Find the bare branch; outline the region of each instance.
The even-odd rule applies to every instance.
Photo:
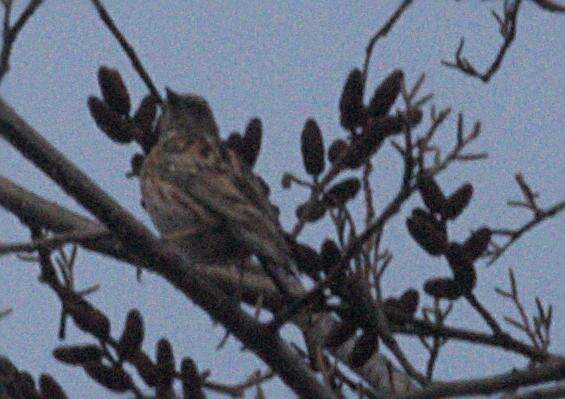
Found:
[[[523,176],[519,172],[516,176],[516,180],[521,190],[526,202],[521,202],[517,201],[509,202],[509,205],[515,204],[519,204],[523,207],[531,211],[533,215],[531,220],[526,223],[518,229],[492,229],[494,235],[501,235],[509,237],[508,241],[503,246],[495,246],[494,249],[490,249],[487,253],[490,259],[487,265],[491,265],[497,261],[506,251],[513,244],[522,237],[522,235],[531,230],[542,222],[559,214],[565,207],[565,201],[562,201],[546,209],[539,208],[536,200],[537,196],[526,182]]]
[[[101,19],[116,39],[128,57],[132,65],[147,87],[152,95],[161,103],[163,102],[159,92],[154,85],[149,75],[146,71],[135,51],[121,32],[116,26],[100,0],[90,0],[96,9]]]
[[[17,252],[32,252],[36,251],[40,248],[53,249],[60,247],[65,244],[74,243],[83,243],[92,241],[104,237],[109,237],[110,233],[105,229],[101,229],[100,231],[81,231],[61,234],[46,238],[23,243],[4,244],[0,243],[0,256]]]
[[[379,40],[387,35],[395,24],[412,3],[414,0],[403,0],[403,1],[393,14],[389,19],[370,40],[366,48],[366,54],[363,67],[362,74],[364,84],[366,82],[370,60],[371,59],[374,47],[378,40]]]
[[[4,13],[2,37],[3,42],[2,45],[2,50],[0,54],[0,82],[1,82],[10,69],[10,57],[13,47],[18,35],[24,26],[29,20],[43,2],[43,0],[31,0],[18,19],[11,27],[10,24],[10,20],[12,5],[11,1],[4,2]]]
[[[499,25],[499,31],[504,40],[494,60],[484,73],[480,73],[462,54],[464,45],[464,38],[461,38],[460,43],[455,54],[455,61],[453,62],[442,60],[442,64],[448,67],[457,69],[468,75],[479,79],[486,84],[499,69],[506,54],[515,39],[516,34],[517,20],[519,9],[521,4],[521,0],[514,0],[512,3],[508,1],[504,1],[504,19],[500,18],[494,11],[493,14]]]
[[[547,11],[552,12],[565,12],[565,6],[556,3],[550,0],[533,0],[533,2],[541,8]]]
[[[214,319],[220,321],[227,329],[275,370],[288,385],[300,395],[307,397],[334,398],[330,389],[320,384],[298,355],[276,334],[267,331],[252,317],[241,310],[238,303],[215,286],[194,267],[189,265],[183,255],[176,248],[162,244],[138,221],[104,192],[85,174],[78,169],[28,125],[6,104],[0,100],[0,133],[25,156],[48,175],[59,185],[99,219],[120,239],[124,247],[140,258],[145,268],[161,275],[188,297],[211,314]]]
[[[538,384],[553,381],[558,381],[565,378],[565,360],[561,360],[545,364],[535,368],[518,371],[514,370],[508,373],[480,379],[475,379],[432,385],[419,391],[403,395],[399,395],[392,397],[395,399],[430,399],[451,396],[474,394],[488,394],[525,386]]]

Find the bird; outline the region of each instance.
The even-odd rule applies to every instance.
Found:
[[[295,274],[290,252],[275,207],[269,202],[267,194],[260,180],[240,158],[235,151],[223,145],[213,113],[207,101],[201,96],[194,94],[179,94],[168,88],[162,115],[157,123],[159,138],[143,162],[140,173],[142,201],[154,224],[165,240],[171,240],[179,245],[194,262],[209,263],[228,262],[246,259],[253,255],[286,273]]]

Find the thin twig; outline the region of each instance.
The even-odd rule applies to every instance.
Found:
[[[0,54],[0,82],[1,82],[10,69],[10,57],[13,47],[18,35],[24,26],[29,20],[43,2],[43,0],[32,0],[24,10],[13,26],[10,26],[10,19],[12,6],[12,2],[5,2],[4,5],[5,8],[4,13],[2,39],[3,41],[2,46],[2,50]]]
[[[414,0],[404,0],[391,16],[389,19],[370,40],[366,48],[366,54],[363,66],[362,74],[363,78],[363,82],[366,83],[369,65],[375,45],[377,41],[386,36],[405,11],[406,11],[413,1]]]
[[[464,296],[470,304],[482,317],[489,326],[495,335],[505,335],[502,330],[498,323],[486,308],[484,308],[473,293],[468,293]]]
[[[82,244],[91,241],[104,237],[109,237],[110,233],[105,229],[101,229],[98,231],[74,231],[69,233],[59,234],[52,237],[45,238],[29,242],[8,244],[0,244],[0,256],[16,252],[35,252],[40,248],[53,249],[57,248],[65,244],[74,243]]]
[[[537,196],[527,183],[522,175],[518,173],[515,178],[519,186],[525,201],[512,201],[508,203],[511,205],[517,205],[518,204],[532,212],[532,219],[518,229],[492,229],[494,235],[503,235],[509,237],[508,241],[502,246],[495,246],[493,250],[486,252],[490,259],[487,265],[490,266],[500,258],[506,251],[513,244],[527,232],[531,230],[542,222],[557,215],[565,209],[565,201],[562,201],[546,209],[539,208],[536,200]]]
[[[500,18],[494,11],[492,12],[499,25],[499,31],[504,40],[494,60],[484,73],[480,73],[462,54],[465,41],[462,37],[455,55],[455,61],[453,62],[443,60],[441,61],[444,66],[457,69],[465,74],[479,79],[486,84],[499,69],[506,54],[515,39],[518,13],[521,5],[521,0],[514,0],[511,5],[509,1],[504,1],[504,19]]]
[[[134,49],[117,27],[100,0],[90,0],[96,9],[101,19],[119,43],[131,62],[133,67],[146,85],[153,97],[163,104],[162,98],[142,64]]]

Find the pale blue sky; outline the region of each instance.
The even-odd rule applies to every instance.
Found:
[[[202,93],[212,105],[223,134],[243,129],[250,118],[259,115],[265,127],[264,146],[256,168],[272,186],[274,200],[281,208],[285,227],[294,223],[294,206],[307,194],[299,189],[281,191],[279,181],[284,170],[300,173],[299,136],[305,119],[315,117],[329,142],[341,134],[337,109],[341,88],[350,69],[362,64],[366,42],[394,10],[398,2],[267,2],[249,1],[229,2],[141,1],[106,1],[111,14],[138,52],[158,87]],[[394,68],[403,69],[410,84],[424,71],[427,76],[425,89],[435,93],[435,105],[465,112],[468,127],[481,119],[484,134],[471,149],[490,152],[488,161],[456,165],[438,179],[448,193],[469,180],[475,187],[475,200],[450,231],[462,241],[470,231],[485,223],[493,227],[514,227],[526,221],[527,213],[506,207],[507,200],[521,197],[513,176],[520,170],[535,190],[541,192],[540,203],[546,207],[563,198],[563,74],[564,20],[525,2],[519,17],[518,36],[498,75],[487,85],[439,65],[441,59],[450,59],[461,35],[467,37],[465,53],[481,70],[490,62],[500,42],[489,8],[498,2],[416,2],[390,34],[375,47],[369,83],[371,89]],[[100,22],[88,1],[47,1],[20,36],[13,53],[12,69],[0,88],[2,96],[41,133],[129,209],[150,224],[140,205],[137,181],[124,178],[134,146],[116,146],[98,132],[86,108],[86,96],[99,93],[95,71],[103,64],[120,69],[136,105],[146,91],[119,47]],[[152,354],[156,340],[164,336],[172,340],[177,358],[191,355],[202,369],[211,368],[215,381],[236,382],[261,364],[251,355],[239,352],[240,344],[233,340],[220,352],[213,351],[224,331],[161,279],[145,273],[142,284],[136,283],[134,269],[81,250],[77,266],[78,289],[100,282],[101,290],[90,299],[110,316],[115,337],[120,333],[127,310],[135,306],[144,313],[148,331],[145,348]],[[55,375],[72,397],[95,398],[107,393],[90,382],[81,370],[59,364],[50,355],[57,342],[60,305],[53,292],[37,282],[38,266],[10,257],[0,259],[0,309],[14,307],[13,315],[0,321],[0,350],[34,375],[47,371]],[[528,234],[490,269],[479,263],[477,294],[498,317],[515,313],[492,292],[495,286],[507,287],[507,267],[514,267],[528,309],[533,311],[535,295],[555,305],[554,351],[565,352],[563,269],[563,220],[558,218]],[[443,261],[429,258],[406,236],[405,217],[420,201],[416,195],[387,229],[384,244],[396,255],[384,283],[388,294],[397,295],[410,286],[420,289],[427,278],[450,273]],[[503,353],[452,344],[446,347],[458,355],[440,357],[437,377],[444,379],[484,375],[527,364]],[[0,171],[25,187],[76,210],[81,208],[6,144],[0,146]],[[398,186],[401,172],[396,153],[389,147],[379,153],[375,166],[376,207],[380,210]],[[28,234],[12,216],[0,210],[0,241],[25,240]],[[483,322],[463,302],[457,303],[450,323],[486,330]],[[324,225],[307,228],[303,238],[317,246],[332,231]],[[425,356],[417,340],[401,339],[418,367],[425,366]],[[444,147],[454,142],[455,114],[440,133]],[[90,341],[69,322],[67,344]],[[279,383],[267,385],[269,397],[284,397]]]

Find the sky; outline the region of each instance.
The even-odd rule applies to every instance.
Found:
[[[400,2],[357,2],[247,1],[231,2],[141,1],[107,2],[108,10],[136,50],[160,91],[167,85],[177,91],[199,93],[209,100],[224,138],[232,131],[242,131],[251,117],[261,117],[264,127],[264,142],[256,169],[271,185],[273,201],[282,209],[282,224],[288,228],[295,222],[294,209],[308,194],[299,188],[283,191],[279,180],[286,170],[303,176],[300,153],[300,133],[306,119],[313,117],[321,127],[326,143],[346,135],[339,125],[338,102],[343,84],[351,68],[362,66],[366,43]],[[506,201],[522,198],[513,176],[521,171],[545,207],[564,199],[563,113],[565,93],[563,65],[565,22],[525,1],[520,14],[517,38],[497,74],[488,85],[440,65],[440,59],[451,59],[461,36],[467,37],[464,53],[481,71],[490,63],[501,41],[489,7],[499,7],[498,2],[416,2],[374,51],[369,76],[369,94],[384,77],[396,68],[402,69],[410,86],[425,72],[424,92],[433,92],[436,108],[452,107],[453,114],[438,134],[438,143],[445,149],[454,143],[457,112],[464,112],[467,129],[480,119],[484,132],[470,149],[489,152],[488,160],[455,165],[437,179],[447,193],[470,181],[476,192],[470,206],[450,229],[450,236],[463,241],[471,230],[486,224],[494,228],[518,227],[530,218],[526,211],[507,207]],[[88,95],[100,95],[95,72],[103,64],[120,70],[136,106],[147,90],[87,1],[45,2],[18,38],[12,57],[12,69],[0,86],[0,94],[38,131],[148,226],[151,222],[141,207],[138,181],[126,178],[130,156],[140,150],[133,145],[119,147],[98,131],[85,106]],[[135,269],[80,249],[76,267],[78,289],[100,284],[100,290],[88,298],[111,318],[114,337],[119,335],[129,308],[139,308],[144,315],[147,329],[144,348],[151,354],[160,337],[171,339],[177,359],[190,355],[202,369],[212,369],[214,381],[237,383],[256,368],[266,368],[252,354],[241,352],[241,344],[232,338],[222,350],[213,350],[225,333],[202,310],[189,303],[161,278],[145,273],[141,283],[136,282]],[[61,305],[53,293],[38,282],[38,266],[10,256],[0,258],[0,309],[13,308],[13,313],[0,321],[0,352],[37,377],[42,371],[52,373],[72,397],[93,398],[112,395],[90,381],[80,369],[60,364],[50,354],[57,345],[92,342],[69,322],[65,343],[56,339]],[[514,308],[495,294],[494,287],[508,288],[507,268],[514,268],[526,309],[533,312],[535,296],[555,305],[552,351],[565,353],[564,271],[563,218],[559,216],[526,235],[489,269],[479,261],[477,295],[501,322],[503,316],[517,317]],[[395,256],[384,280],[385,294],[398,295],[411,286],[421,291],[425,280],[450,273],[444,261],[428,257],[406,234],[405,219],[414,207],[422,205],[419,196],[414,196],[386,229],[383,243]],[[440,357],[436,376],[443,380],[484,376],[526,366],[526,360],[498,351],[451,342]],[[86,214],[84,210],[4,142],[0,147],[0,173],[38,194]],[[375,159],[376,210],[381,210],[400,184],[401,170],[397,153],[388,144]],[[15,217],[0,209],[0,241],[27,241],[28,234]],[[463,302],[457,302],[449,324],[488,331],[482,320]],[[308,226],[302,238],[316,247],[333,233],[328,224]],[[426,355],[416,338],[399,340],[418,368],[425,368]],[[268,397],[285,397],[288,393],[277,380],[264,385]],[[429,107],[420,131],[429,125]],[[17,10],[26,2],[18,1]]]

